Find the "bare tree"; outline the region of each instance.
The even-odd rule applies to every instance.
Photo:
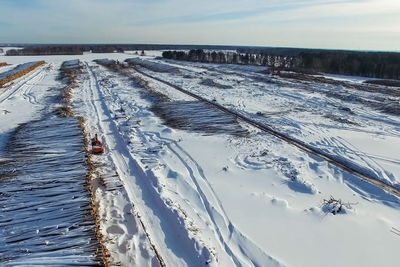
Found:
[[[342,212],[345,208],[348,209],[352,209],[352,205],[356,205],[358,203],[345,203],[340,199],[336,199],[332,196],[331,195],[329,199],[324,199],[322,205],[322,209],[327,212],[331,213],[335,215],[338,213]]]

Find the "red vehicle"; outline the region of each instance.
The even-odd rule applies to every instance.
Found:
[[[104,150],[103,147],[102,143],[98,140],[97,134],[95,134],[95,138],[92,138],[92,153],[94,154],[98,154],[103,153]]]

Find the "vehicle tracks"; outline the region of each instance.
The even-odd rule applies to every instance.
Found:
[[[175,228],[173,235],[176,236],[183,230],[188,232],[182,233],[186,236],[179,237],[180,250],[185,252],[189,266],[195,264],[189,255],[194,253],[193,246],[193,242],[197,242],[209,252],[202,252],[202,255],[195,253],[195,258],[203,257],[208,253],[212,254],[213,258],[205,258],[204,262],[215,261],[229,262],[237,266],[244,266],[264,264],[268,262],[270,266],[282,266],[279,261],[269,255],[248,238],[237,228],[233,225],[225,211],[220,200],[214,191],[202,168],[191,155],[182,148],[175,140],[162,137],[159,132],[149,131],[142,132],[139,128],[135,132],[141,141],[140,149],[144,150],[153,147],[153,143],[162,143],[166,148],[187,171],[187,175],[182,179],[188,184],[198,198],[191,204],[180,203],[180,199],[184,202],[189,201],[185,198],[179,199],[172,199],[162,194],[159,189],[154,198],[160,199],[159,203],[151,204],[152,208],[156,204],[164,210],[169,210],[164,213],[160,224],[168,223],[168,228]],[[196,233],[191,232],[192,221],[188,219],[188,214],[199,218],[201,223],[195,225],[194,228],[207,228],[205,235],[216,241],[211,242],[198,237]],[[99,79],[100,90],[105,94],[103,96],[106,101],[112,101],[126,107],[123,100],[105,87],[100,85],[104,83],[106,86],[109,82]],[[158,178],[154,177],[146,177],[148,173],[144,174],[138,173],[136,179],[140,179],[144,178],[155,186],[168,190],[162,182],[158,184]],[[184,220],[187,227],[176,226],[176,221],[170,219],[172,212],[174,217]],[[152,237],[157,236],[157,230],[158,226],[154,225],[152,230],[151,223],[149,229]],[[148,221],[151,216],[141,210],[140,214],[147,214],[144,218],[144,225],[149,226]],[[253,252],[259,255],[255,263],[251,256]],[[154,163],[150,157],[145,156],[146,164],[149,162]],[[161,248],[161,252],[165,251],[163,242],[158,244]],[[188,211],[182,208],[181,204],[186,207],[190,206]],[[132,111],[126,111],[124,107],[122,114],[126,112],[132,114]],[[122,173],[123,180],[127,178],[125,173]],[[179,256],[180,253],[175,249],[174,252]],[[127,181],[126,186],[133,188]],[[114,109],[120,110],[117,104]],[[231,241],[236,239],[240,244]],[[167,262],[169,257],[168,252],[166,255]],[[111,108],[110,112],[115,113]],[[106,105],[108,109],[111,105]],[[124,137],[123,132],[120,137]],[[143,149],[143,144],[148,144],[146,145]]]
[[[29,76],[24,78],[20,81],[18,83],[14,88],[7,90],[1,94],[0,95],[0,103],[2,103],[6,100],[13,96],[23,88],[26,86],[30,86],[25,92],[26,94],[26,92],[30,93],[31,88],[34,86],[36,81],[42,81],[47,73],[46,70],[46,65],[39,67],[39,69],[35,71],[30,75]],[[35,99],[30,99],[33,97],[23,94],[29,99],[27,100],[31,103],[35,103]]]
[[[200,96],[186,90],[176,85],[138,69],[137,67],[133,67],[133,70],[144,76],[162,83],[170,87],[209,105],[214,107],[225,113],[229,114],[252,126],[270,134],[290,144],[295,146],[301,150],[318,157],[339,168],[355,176],[364,181],[376,186],[389,193],[398,197],[400,197],[400,190],[394,186],[379,180],[359,171],[358,169],[348,165],[344,162],[341,162],[333,156],[322,153],[316,149],[303,142],[297,140],[277,131],[271,127],[260,123],[254,120],[227,108],[215,102],[206,99]]]

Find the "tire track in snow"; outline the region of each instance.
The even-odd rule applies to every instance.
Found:
[[[166,204],[159,194],[156,179],[151,172],[142,170],[134,158],[130,154],[122,137],[119,133],[118,128],[113,120],[106,104],[103,99],[103,94],[98,83],[96,75],[90,66],[86,64],[89,73],[91,94],[94,100],[92,104],[96,113],[94,120],[98,122],[97,125],[104,135],[106,145],[109,149],[112,160],[125,186],[131,201],[136,206],[143,225],[149,235],[150,241],[156,251],[162,252],[162,261],[171,266],[190,265],[188,266],[203,264],[210,258],[210,252],[205,248],[203,248],[201,254],[194,249],[200,246],[195,240],[190,238],[186,229],[182,228],[182,223],[177,212],[167,207]]]
[[[358,156],[365,164],[375,171],[378,175],[386,177],[385,178],[385,179],[390,181],[395,182],[396,180],[390,177],[390,172],[386,171],[384,168],[377,160],[384,160],[388,162],[395,163],[399,164],[398,163],[400,162],[395,160],[397,159],[389,159],[381,157],[374,156],[364,152],[353,144],[349,142],[342,138],[337,138],[339,139],[334,138],[334,140],[338,142],[341,146],[348,150],[344,153],[349,154],[349,150],[354,156]]]
[[[223,106],[186,90],[180,87],[162,79],[154,76],[142,71],[137,68],[133,68],[135,71],[144,76],[162,83],[187,95],[216,108],[225,113],[230,114],[252,126],[270,134],[308,153],[318,157],[347,172],[355,176],[364,181],[376,186],[381,189],[400,198],[400,190],[390,184],[373,177],[368,174],[361,171],[356,167],[348,164],[349,163],[339,161],[333,156],[325,153],[299,140],[290,137],[282,133],[277,131],[271,127],[260,123],[237,112],[231,110]]]
[[[34,83],[29,83],[29,81],[28,81],[24,84],[28,87],[23,91],[23,97],[26,99],[28,99],[29,103],[33,104],[37,104],[37,101],[35,96],[32,92],[32,88],[38,85],[38,83],[39,83],[44,80],[44,79],[49,72],[52,66],[51,64],[41,72],[39,74],[33,82]]]
[[[85,66],[89,76],[89,96],[84,98],[85,105],[91,109],[90,113],[86,114],[90,116],[89,120],[97,125],[95,132],[99,132],[104,134],[106,136],[105,128],[107,128],[104,123],[102,119],[104,115],[105,111],[95,103],[102,102],[100,105],[104,105],[104,101],[99,97],[100,90],[98,82],[96,77],[94,73],[88,63],[86,63]],[[116,170],[117,176],[121,177],[121,182],[125,189],[125,193],[128,194],[127,188],[125,188],[124,183],[123,177],[120,176],[123,172],[126,176],[126,172],[122,171],[116,163],[115,159],[112,155],[113,151],[109,145],[111,142],[105,142],[103,143],[105,150],[110,152],[108,156],[108,160],[112,161]],[[142,229],[146,236],[156,255],[159,264],[164,267],[165,265],[164,261],[152,242],[144,224],[139,215],[132,214],[137,221],[140,222]],[[135,210],[133,204],[134,203],[131,198],[127,196],[129,203],[132,203],[132,209]],[[140,253],[147,253],[147,252],[140,249]],[[83,91],[87,94],[87,89]],[[101,115],[101,111],[103,111],[103,116]],[[107,140],[109,138],[104,138]],[[138,251],[135,253],[139,253]],[[95,87],[95,89],[92,88]]]
[[[36,81],[36,79],[40,79],[42,77],[38,75],[40,74],[44,71],[47,64],[42,66],[37,70],[27,77],[24,77],[22,80],[18,81],[17,85],[14,88],[7,90],[0,95],[0,103],[2,103],[6,100],[13,96],[23,88],[26,86],[30,86],[29,85],[28,83],[32,81]],[[42,80],[46,74],[41,74],[43,75]]]
[[[308,92],[322,96],[326,95],[329,89],[319,86],[316,84],[312,86],[312,90],[308,88],[303,88],[306,84],[293,83],[294,81],[277,79],[273,77],[266,78],[265,75],[255,73],[239,72],[232,71],[228,72],[224,71],[225,68],[219,69],[201,65],[206,70],[213,74],[219,74],[218,76],[226,74],[231,75],[233,74],[242,77],[246,77],[256,82],[259,81],[264,82],[272,81],[277,84],[277,87],[268,87],[267,91],[265,86],[263,86],[257,89],[273,97],[277,96],[281,97],[306,100],[301,106],[314,106],[315,104],[312,98],[307,97],[304,93],[298,91],[297,88],[301,87]],[[352,106],[352,110],[359,116],[359,120],[367,119],[388,124],[394,127],[399,126],[398,122],[394,121],[387,117],[378,116],[378,120],[376,112],[358,106],[356,108]],[[373,166],[379,166],[379,164],[370,164],[366,163],[365,168],[370,169],[375,177],[381,180],[380,178],[386,179],[389,184],[397,182],[393,177],[393,173],[386,171],[382,171],[382,167],[373,168]],[[315,123],[308,123],[303,121],[296,126],[296,130],[300,130],[301,125],[301,131],[312,133],[323,130],[319,127],[315,127]],[[343,100],[332,97],[318,104],[321,105],[329,105],[338,108],[342,107],[344,105]],[[374,162],[377,157],[364,153],[360,149],[359,153],[352,154],[360,158],[360,162],[364,162],[369,161]],[[171,64],[179,68],[188,72],[193,72],[187,62],[179,62],[183,65]],[[388,136],[398,137],[400,133],[391,128],[385,130],[384,134]],[[346,127],[347,130],[362,132],[369,132],[367,131],[351,127],[351,128]],[[357,166],[357,162],[350,157],[346,157],[346,161],[350,161],[351,165],[353,161]],[[157,62],[163,64],[170,64],[168,61],[157,60],[153,62]],[[236,107],[229,105],[224,105],[226,108],[233,109]],[[295,96],[291,92],[294,91],[301,96]],[[331,137],[328,135],[323,135],[325,140]],[[325,149],[318,146],[317,150]],[[339,157],[344,154],[335,154]],[[281,88],[285,90],[278,90],[275,88]],[[323,116],[328,114],[321,113],[320,115]],[[297,122],[293,120],[293,124],[297,124]],[[375,130],[372,134],[378,134]],[[343,130],[343,127],[337,128]],[[400,184],[396,186],[399,189]],[[287,131],[285,134],[290,135]],[[182,86],[181,82],[178,86]],[[289,90],[288,93],[283,92]],[[236,105],[239,107],[240,103]],[[324,127],[328,127],[326,124]],[[329,128],[333,128],[331,125]],[[379,175],[381,172],[382,176]]]
[[[193,157],[180,146],[175,140],[164,138],[157,132],[150,132],[150,134],[155,135],[160,140],[166,141],[164,143],[168,148],[179,160],[189,173],[191,179],[208,215],[209,219],[213,223],[213,228],[220,242],[221,246],[237,266],[241,266],[252,265],[257,266],[268,263],[268,266],[281,266],[281,263],[266,253],[250,240],[246,237],[233,225],[225,211],[221,202],[205,175],[202,168]],[[240,237],[240,242],[236,248],[234,243],[230,242],[235,235],[236,238]],[[249,250],[260,255],[257,260],[256,260],[249,255]]]
[[[201,210],[204,211],[205,216],[201,216],[196,212],[203,222],[207,221],[207,225],[211,226],[212,231],[215,236],[215,241],[224,252],[236,266],[261,266],[267,264],[270,266],[281,266],[283,265],[273,258],[246,237],[232,224],[225,211],[221,202],[206,177],[202,168],[175,140],[164,138],[157,132],[144,132],[137,130],[136,134],[140,137],[141,141],[151,146],[150,142],[160,143],[164,144],[175,156],[178,160],[186,169],[195,188],[193,188],[202,204]],[[125,103],[119,96],[115,96],[106,86],[101,89],[109,94],[105,97],[112,97],[109,100],[116,102],[123,106]]]

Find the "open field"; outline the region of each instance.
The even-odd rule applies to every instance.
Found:
[[[400,241],[400,201],[398,194],[400,187],[400,99],[396,88],[375,85],[379,90],[363,90],[359,79],[325,76],[341,83],[327,82],[322,79],[309,80],[267,75],[265,67],[236,65],[224,65],[162,60],[150,55],[138,58],[131,54],[85,54],[78,56],[0,57],[0,62],[7,61],[13,69],[16,65],[44,60],[45,64],[17,79],[0,90],[0,164],[9,168],[0,174],[2,212],[15,212],[9,205],[20,205],[22,210],[15,220],[25,222],[14,226],[0,216],[3,227],[0,233],[13,242],[4,243],[0,252],[0,265],[13,266],[12,261],[22,263],[28,254],[16,250],[16,232],[48,248],[52,240],[42,239],[40,227],[20,219],[27,215],[25,195],[13,191],[16,185],[29,177],[13,173],[12,166],[20,155],[13,147],[17,142],[15,131],[25,124],[32,125],[32,135],[41,136],[39,122],[52,110],[61,110],[70,118],[57,117],[46,133],[49,137],[67,135],[75,145],[43,150],[26,141],[32,153],[42,153],[40,160],[51,158],[65,174],[51,175],[44,171],[39,183],[64,183],[69,175],[92,190],[75,194],[73,199],[56,196],[55,203],[72,207],[75,201],[93,201],[90,208],[73,210],[62,219],[62,212],[49,210],[54,204],[44,202],[38,207],[64,222],[63,227],[69,228],[70,219],[91,213],[90,224],[71,221],[81,231],[98,237],[84,252],[66,250],[72,263],[75,259],[95,264],[100,258],[101,243],[104,263],[111,266],[345,266],[395,266],[398,261],[397,252]],[[100,155],[91,155],[88,143],[95,133],[99,135],[106,151]],[[79,121],[84,133],[75,138],[66,125],[57,127],[57,120]],[[66,244],[79,244],[86,236],[64,234],[69,241],[56,236],[58,250]],[[64,63],[71,70],[67,76],[60,76],[60,67]],[[64,102],[52,98],[57,87],[63,95]],[[17,194],[21,203],[11,203],[10,192]],[[30,257],[40,257],[41,250],[31,250]],[[70,164],[64,157],[76,156],[78,161]],[[89,169],[81,174],[75,164]],[[74,82],[69,88],[65,83],[66,77]],[[40,263],[52,263],[50,255]],[[360,176],[379,182],[372,184]],[[53,109],[47,107],[51,97]]]

